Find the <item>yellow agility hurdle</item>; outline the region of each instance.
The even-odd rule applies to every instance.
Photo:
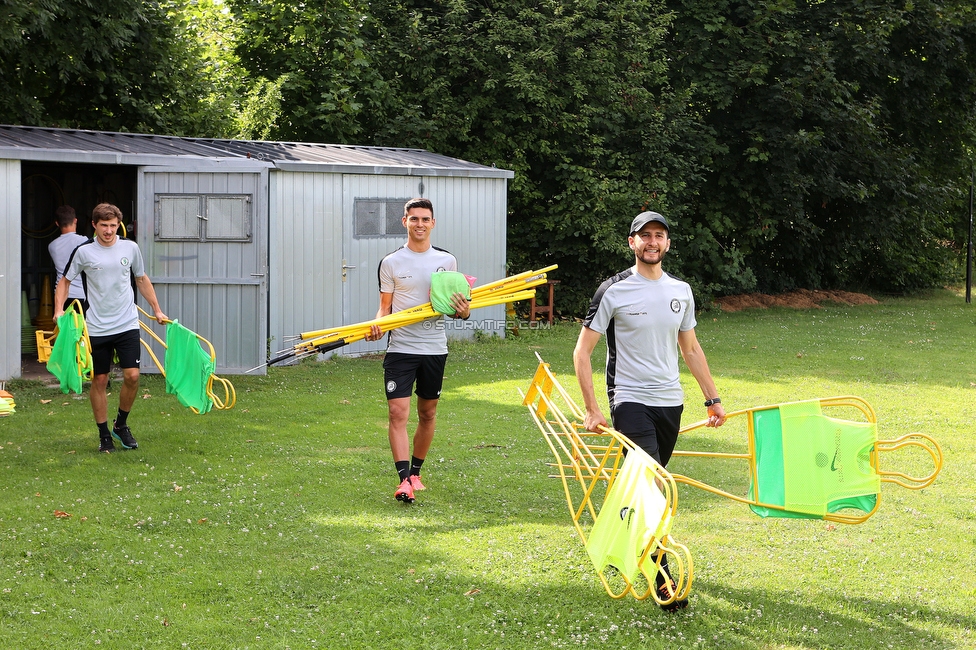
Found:
[[[856,524],[867,520],[879,508],[881,482],[893,483],[909,489],[921,489],[932,484],[942,468],[943,456],[937,441],[925,434],[909,434],[893,440],[878,440],[876,415],[871,405],[859,397],[843,396],[751,408],[729,413],[723,432],[728,437],[729,426],[734,420],[745,421],[747,450],[743,452],[730,452],[675,450],[673,456],[740,460],[748,463],[749,487],[747,496],[738,495],[684,475],[674,474],[673,480],[747,504],[760,517],[818,518],[839,523]],[[882,469],[883,456],[904,448],[921,448],[934,464],[930,474],[918,477],[899,471]],[[706,427],[706,420],[681,428],[682,434]],[[825,412],[860,416],[860,421],[827,416]]]
[[[227,410],[236,405],[236,391],[230,381],[215,374],[216,357],[214,347],[208,340],[183,326],[174,320],[165,320],[167,343],[140,319],[138,325],[166,350],[165,364],[161,363],[144,339],[139,339],[166,380],[166,391],[175,395],[180,403],[199,415],[212,409]],[[156,319],[137,306],[138,310],[149,319]],[[213,387],[218,384],[222,389],[222,395],[218,395]],[[200,344],[204,344],[208,351],[204,350]]]
[[[600,432],[589,432],[583,426],[584,414],[553,375],[549,366],[539,357],[539,364],[528,390],[523,395],[523,403],[542,432],[556,460],[551,466],[557,469],[574,525],[608,594],[617,600],[629,594],[640,601],[650,597],[662,607],[688,598],[693,580],[693,562],[689,550],[669,534],[677,509],[677,491],[675,481],[667,470],[623,435],[612,429],[603,427]],[[666,557],[671,583],[662,593],[656,586],[657,581],[667,577],[661,565]]]

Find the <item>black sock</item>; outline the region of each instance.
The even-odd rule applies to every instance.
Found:
[[[412,459],[409,474],[419,476],[421,471],[421,468],[423,464],[425,459],[418,458],[412,455]]]
[[[409,461],[395,461],[395,464],[397,472],[401,481],[405,480],[408,478],[410,470],[410,465]]]
[[[119,409],[117,417],[114,424],[115,427],[122,427],[126,426],[127,418],[129,412]]]
[[[670,578],[670,574],[668,570],[667,554],[660,554],[660,568],[664,575],[659,572],[656,575],[656,585],[659,587],[665,583],[665,579],[664,574]],[[650,559],[656,561],[658,556],[653,554]]]
[[[108,428],[107,421],[105,422],[97,423],[100,438],[104,439],[105,438],[111,438],[111,433]]]

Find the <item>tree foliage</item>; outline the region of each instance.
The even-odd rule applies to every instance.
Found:
[[[84,0],[6,0],[0,12],[0,123],[189,135],[218,134],[233,126],[234,115],[226,104],[212,101],[216,96],[206,70],[201,40],[190,38],[182,6],[173,2],[145,2],[141,0],[105,0],[95,3]]]
[[[418,147],[516,171],[509,193],[509,259],[514,271],[553,262],[560,265],[559,309],[579,313],[598,281],[627,263],[626,226],[638,211],[655,208],[671,218],[674,243],[666,268],[690,280],[702,298],[741,291],[833,287],[902,291],[944,282],[957,260],[976,115],[976,11],[964,0],[508,0],[330,0],[319,4],[293,0],[165,0],[161,2],[62,0],[7,0],[0,16],[0,122],[147,132]]]
[[[402,9],[388,6],[404,16],[394,42],[396,69],[401,71],[397,84],[410,120],[411,143],[472,160],[515,170],[510,192],[508,240],[510,264],[517,270],[558,262],[562,308],[579,312],[588,301],[596,283],[630,262],[626,241],[628,225],[637,210],[652,207],[668,213],[677,209],[670,201],[697,172],[688,148],[692,128],[684,97],[668,86],[666,53],[661,46],[671,18],[657,0],[584,2],[510,1],[502,3],[458,2],[404,3]],[[376,130],[389,142],[404,130],[395,122]],[[395,16],[383,15],[382,25],[390,25]]]
[[[669,199],[697,173],[686,98],[668,87],[666,53],[661,47],[670,19],[661,0],[560,1],[386,0],[360,7],[344,2],[317,9],[296,3],[235,0],[235,6],[247,26],[238,52],[252,75],[281,80],[282,103],[290,112],[271,133],[276,137],[395,146],[414,146],[516,171],[509,193],[509,265],[519,270],[552,262],[560,264],[562,305],[581,310],[599,279],[627,264],[626,229],[636,210],[647,207],[676,212]]]
[[[308,4],[300,0],[231,0],[240,26],[236,52],[254,83],[251,103],[274,121],[262,125],[258,118],[248,129],[262,129],[272,139],[350,144],[367,144],[375,139],[367,127],[375,115],[384,115],[393,112],[386,107],[397,103],[394,91],[385,80],[392,73],[383,57],[384,44],[369,42],[364,33],[374,21],[368,2],[357,0],[331,0],[325,3]]]
[[[688,278],[704,296],[742,291],[849,286],[899,291],[939,283],[953,267],[964,168],[974,122],[974,13],[964,4],[920,2],[895,4],[873,0],[827,2],[772,0],[643,0],[635,2],[474,2],[470,0],[384,0],[363,5],[347,0],[319,10],[298,3],[237,0],[249,37],[242,42],[242,58],[251,73],[279,83],[285,113],[273,132],[278,137],[419,147],[515,170],[510,192],[509,248],[511,265],[520,268],[552,261],[562,265],[561,308],[578,312],[598,279],[626,262],[626,222],[641,209],[656,208],[673,219],[675,241],[668,269]]]
[[[967,145],[972,142],[976,88],[976,25],[972,8],[961,3],[852,0],[795,2],[791,0],[673,0],[670,4],[678,18],[668,40],[675,57],[671,77],[676,86],[694,89],[696,105],[712,142],[699,151],[709,172],[687,201],[695,225],[714,239],[713,245],[738,251],[748,272],[732,278],[719,265],[704,263],[698,278],[715,291],[729,292],[754,286],[770,292],[799,287],[861,287],[897,291],[938,284],[953,267],[953,225],[961,220],[960,201],[968,175]]]

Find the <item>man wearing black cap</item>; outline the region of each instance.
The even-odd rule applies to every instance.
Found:
[[[575,372],[584,399],[586,429],[593,431],[608,424],[596,399],[592,375],[591,355],[602,334],[607,336],[606,383],[613,428],[626,436],[663,466],[667,465],[677,440],[685,395],[679,382],[678,351],[701,388],[710,426],[721,426],[725,421],[725,413],[702,349],[695,334],[695,304],[690,285],[662,270],[662,262],[670,247],[669,226],[665,216],[647,210],[634,218],[630,229],[629,244],[635,255],[635,265],[603,282],[593,297],[574,351]],[[673,591],[673,583],[662,561],[663,574],[658,575],[657,585],[665,600]],[[679,600],[663,608],[672,611],[687,606],[687,600]]]

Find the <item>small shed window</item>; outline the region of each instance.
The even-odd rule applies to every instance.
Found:
[[[355,237],[400,236],[405,235],[405,230],[402,224],[403,207],[409,199],[401,198],[356,198],[354,204],[354,229]]]
[[[157,241],[251,241],[250,219],[252,198],[250,194],[155,194],[155,233]]]

